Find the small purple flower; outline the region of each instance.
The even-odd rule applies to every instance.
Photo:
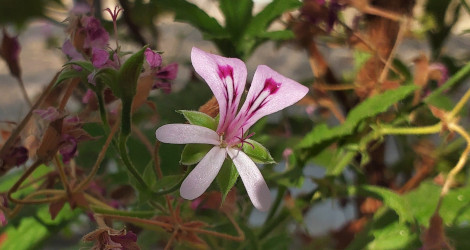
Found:
[[[60,114],[56,108],[52,107],[49,107],[45,109],[37,109],[33,111],[33,113],[38,115],[43,119],[50,122],[55,120],[59,118],[60,116]]]
[[[447,68],[444,64],[440,63],[433,63],[429,65],[429,72],[436,71],[440,73],[440,77],[437,82],[438,82],[438,86],[440,86],[445,82],[447,81],[449,77],[449,73]]]
[[[19,166],[25,163],[28,159],[28,149],[22,146],[15,146],[10,149],[8,153],[3,160],[3,165],[12,166]]]
[[[92,48],[92,63],[94,67],[99,68],[103,67],[108,62],[109,58],[109,54],[106,50],[99,48]]]
[[[156,77],[160,79],[174,80],[176,78],[178,70],[178,64],[176,63],[172,63],[168,65],[159,70],[156,74]]]
[[[94,17],[90,16],[85,16],[81,19],[87,36],[86,37],[84,43],[84,48],[104,48],[108,45],[109,39],[109,35],[107,31],[102,27],[100,21]]]
[[[151,69],[156,69],[154,68],[160,67],[161,63],[162,63],[162,59],[160,54],[153,51],[149,48],[147,48],[144,53],[145,57],[145,58]]]
[[[163,81],[159,81],[157,80],[154,85],[153,88],[154,89],[161,89],[165,94],[169,94],[171,91],[171,84],[168,82]]]
[[[200,126],[188,124],[168,124],[156,129],[156,138],[164,143],[183,144],[210,144],[215,145],[197,165],[181,184],[180,193],[183,198],[192,200],[202,195],[213,181],[217,175],[227,155],[231,158],[244,184],[249,197],[255,207],[262,211],[267,211],[271,203],[270,191],[260,171],[250,157],[240,149],[239,144],[244,142],[243,134],[259,119],[269,114],[276,112],[294,104],[307,94],[308,88],[290,79],[283,76],[263,64],[258,66],[244,104],[238,112],[238,108],[240,100],[245,88],[247,72],[245,64],[241,60],[234,58],[227,58],[207,53],[194,47],[191,53],[191,60],[196,72],[206,81],[218,101],[220,120],[216,131]]]
[[[62,156],[62,159],[65,164],[69,163],[71,159],[77,155],[77,149],[78,143],[77,138],[74,137],[68,134],[64,134],[62,137],[62,140],[59,152]]]

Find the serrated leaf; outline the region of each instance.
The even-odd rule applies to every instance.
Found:
[[[201,144],[187,144],[184,148],[182,153],[181,156],[180,163],[184,165],[192,165],[197,163],[202,160],[202,159],[214,146],[215,145]]]
[[[383,250],[391,249],[418,249],[418,234],[412,231],[412,230],[408,225],[401,223],[397,222],[396,216],[392,213],[388,212],[389,213],[385,213],[383,217],[375,221],[374,222],[374,226],[372,232],[371,232],[374,238],[367,246],[366,249],[385,249]]]
[[[216,178],[217,183],[220,190],[222,194],[222,203],[223,203],[228,193],[235,184],[238,178],[239,174],[236,168],[231,160],[225,160]]]
[[[259,143],[255,141],[250,139],[246,139],[244,144],[243,142],[243,152],[245,152],[255,163],[266,164],[271,164],[276,163],[272,157],[269,152],[264,146]]]
[[[184,110],[180,110],[176,112],[183,114],[187,121],[191,124],[205,127],[211,129],[215,131],[217,128],[217,123],[215,119],[204,113],[198,111]]]
[[[362,185],[357,188],[356,192],[360,195],[370,196],[378,199],[382,200],[384,204],[396,212],[399,217],[400,223],[408,222],[412,223],[414,220],[413,214],[411,212],[410,206],[405,198],[398,194],[388,189],[377,186],[367,185]]]
[[[381,94],[370,97],[358,105],[350,111],[345,122],[337,127],[330,128],[325,124],[321,124],[317,126],[302,139],[297,146],[297,148],[308,148],[326,141],[352,134],[359,123],[364,119],[375,116],[386,111],[389,107],[410,95],[417,87],[413,85],[407,85],[393,90],[389,90]]]
[[[404,196],[410,205],[410,209],[420,224],[426,227],[429,227],[429,220],[433,214],[438,203],[442,187],[434,184],[430,180],[422,183],[418,188],[408,193]],[[448,194],[443,199],[439,213],[443,220],[444,224],[449,225],[458,225],[470,221],[470,207],[467,205],[470,204],[470,186],[450,190]]]

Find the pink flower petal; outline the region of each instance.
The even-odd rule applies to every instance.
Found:
[[[246,100],[235,119],[230,126],[229,133],[225,136],[229,140],[235,136],[240,136],[241,130],[247,131],[251,125],[261,118],[269,114],[276,112],[294,104],[306,95],[309,89],[295,81],[283,76],[265,65],[259,65],[253,78],[253,81],[247,96]]]
[[[266,211],[270,208],[271,204],[271,197],[270,192],[266,183],[261,173],[258,168],[252,160],[243,152],[237,149],[233,148],[227,148],[227,152],[233,161],[241,178],[243,182],[249,197],[251,201],[256,208],[261,211]]]
[[[147,48],[144,53],[145,57],[145,58],[147,62],[151,68],[156,68],[160,66],[162,62],[162,60],[161,55],[153,51],[149,48]]]
[[[196,72],[204,79],[209,86],[217,100],[219,105],[220,118],[217,132],[222,132],[226,129],[230,122],[235,116],[237,111],[241,96],[243,93],[246,81],[247,72],[245,64],[241,60],[234,58],[227,58],[205,52],[197,48],[193,47],[191,54],[191,60]]]
[[[92,48],[92,60],[91,60],[94,67],[99,68],[103,67],[107,62],[109,59],[109,54],[106,50],[98,48]]]
[[[159,70],[156,74],[156,77],[160,79],[174,80],[176,78],[178,70],[178,64],[176,63],[172,63],[168,65]]]
[[[208,128],[195,125],[185,124],[169,124],[162,126],[156,130],[156,138],[160,141],[165,143],[180,144],[186,144],[190,143],[199,144],[211,144],[216,145],[220,144],[218,134],[214,131]]]
[[[197,165],[186,178],[183,182],[180,189],[180,193],[183,198],[190,200],[192,200],[198,197],[204,193],[213,181],[217,175],[224,161],[226,156],[226,152],[225,148],[221,148],[215,145]]]

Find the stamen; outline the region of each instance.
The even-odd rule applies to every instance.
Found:
[[[245,141],[254,135],[256,133],[254,132],[253,132],[245,137],[243,137],[244,132],[242,127],[242,131],[241,135],[242,137],[235,136],[235,138],[239,139],[241,144],[242,145],[238,148],[241,149],[242,149],[245,142],[246,143],[252,147],[253,149],[255,148],[253,144],[249,142]]]

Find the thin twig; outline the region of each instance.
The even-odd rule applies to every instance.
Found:
[[[96,174],[104,157],[109,146],[114,136],[114,135],[117,131],[119,126],[119,122],[116,121],[116,122],[113,127],[99,154],[97,159],[90,173],[85,180],[84,180],[73,190],[73,194],[81,191],[86,188]]]
[[[408,20],[406,17],[402,22],[399,29],[396,40],[392,49],[384,66],[384,68],[381,73],[378,80],[379,86],[383,83],[388,75],[393,59],[399,45],[403,39],[404,36],[407,28],[408,28]]]

